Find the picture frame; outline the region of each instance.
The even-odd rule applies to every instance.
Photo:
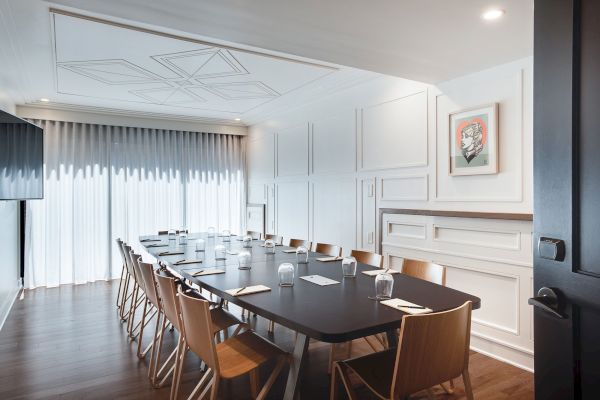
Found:
[[[498,103],[492,103],[449,113],[449,170],[451,176],[461,176],[491,174],[498,174]]]

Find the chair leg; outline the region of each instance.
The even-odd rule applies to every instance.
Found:
[[[121,293],[124,281],[125,267],[126,266],[122,266],[122,271],[117,294],[116,305],[118,311],[120,309],[121,297],[122,297]]]
[[[133,325],[138,304],[139,290],[139,286],[138,284],[134,282],[134,285],[133,294],[131,298],[130,306],[127,324],[127,330],[128,336],[132,336],[131,335],[133,329]]]
[[[337,362],[333,368],[337,368],[342,382],[350,400],[358,400],[358,397],[355,392],[352,386],[349,378],[348,371],[347,367]]]
[[[200,396],[197,397],[197,393],[203,388],[208,381],[209,385],[204,389],[210,388],[210,380],[207,380],[211,377],[212,373],[212,369],[211,371],[210,369],[205,372],[196,386],[188,397],[188,400],[189,400],[197,398],[201,400],[206,394],[205,392]]]
[[[465,393],[467,397],[467,400],[474,400],[472,389],[469,372],[467,368],[466,370],[463,371],[462,376],[464,382],[465,388]]]
[[[146,298],[146,300],[144,303],[143,313],[142,314],[142,318],[140,322],[141,324],[139,330],[139,334],[137,350],[137,355],[139,359],[143,358],[145,354],[143,356],[142,351],[143,333],[145,325],[147,314],[149,302]]]
[[[210,398],[210,400],[217,400],[218,396],[219,386],[220,380],[219,376],[215,374],[215,375],[212,381],[212,388]]]
[[[156,356],[158,351],[159,341],[163,334],[164,330],[161,330],[163,315],[162,311],[160,309],[157,315],[156,322],[155,331],[152,344],[152,349],[149,364],[148,376],[150,380],[153,386],[155,382],[155,362]]]
[[[449,382],[449,387],[446,387],[445,383],[441,383],[440,385],[446,394],[454,394],[454,388],[455,388],[453,379],[452,381],[451,379]]]
[[[268,333],[274,333],[275,324],[274,322],[270,320],[269,322],[268,329]]]
[[[339,388],[337,380],[338,370],[338,369],[334,367],[331,372],[330,389],[330,400],[338,400],[339,398]]]
[[[266,397],[275,381],[277,377],[288,360],[288,356],[280,356],[276,366],[270,375],[265,384],[256,398],[256,400],[262,400]]]
[[[259,391],[259,376],[260,374],[258,368],[255,369],[249,372],[250,384],[251,398],[256,399],[258,395]]]
[[[122,295],[120,300],[119,309],[119,317],[123,323],[127,319],[125,310],[127,301],[130,298],[131,294],[129,291],[130,277],[129,273],[125,270],[125,279],[124,284],[122,290]]]
[[[187,345],[186,345],[182,335],[180,335],[178,344],[177,349],[177,354],[175,360],[173,375],[172,379],[171,394],[171,399],[176,400],[178,396],[179,386],[183,365],[185,358]]]

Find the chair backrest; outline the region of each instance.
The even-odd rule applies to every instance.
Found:
[[[120,256],[121,256],[122,262],[124,267],[126,268],[126,261],[124,251],[123,249],[124,243],[121,239],[117,238],[116,241]]]
[[[219,373],[219,365],[214,338],[212,322],[208,301],[193,297],[179,291],[178,295],[178,299],[181,311],[182,327],[182,333],[189,348],[212,369],[215,373]]]
[[[326,255],[334,257],[338,257],[341,256],[342,250],[343,249],[339,246],[330,244],[322,243],[316,243],[315,250],[315,252]]]
[[[143,279],[141,271],[139,267],[139,260],[141,259],[141,255],[137,254],[132,250],[130,252],[130,256],[131,264],[133,269],[136,282],[142,289],[146,294],[146,288],[145,283]]]
[[[165,316],[174,326],[181,333],[180,322],[180,317],[179,303],[176,297],[177,293],[177,285],[175,277],[168,276],[161,271],[155,271],[155,277],[157,285],[159,298],[161,302],[161,306]]]
[[[457,377],[468,367],[472,302],[468,301],[459,307],[445,312],[417,315],[407,315],[403,317],[402,321],[391,390],[391,399],[402,399],[411,394]]]
[[[253,240],[260,240],[261,237],[261,233],[256,231],[248,231],[247,230],[246,235],[250,236]]]
[[[158,233],[159,237],[161,235],[167,235],[169,231],[167,230],[159,230]],[[188,233],[190,232],[186,229],[187,230],[176,230],[176,233],[179,234],[183,232]]]
[[[135,280],[135,274],[132,263],[131,258],[132,247],[124,243],[123,242],[123,247],[122,247],[124,255],[125,263],[126,268],[129,274],[133,276]]]
[[[407,275],[445,286],[446,282],[446,269],[445,267],[431,262],[408,259],[404,259],[401,272]]]
[[[282,244],[283,242],[283,237],[281,236],[276,235],[272,234],[265,234],[264,237],[265,240],[271,239],[272,240],[277,244]]]
[[[312,243],[311,241],[300,239],[290,239],[289,242],[289,247],[294,247],[296,248],[300,246],[304,246],[305,247],[309,250],[311,249]]]
[[[366,251],[358,250],[352,250],[350,255],[356,258],[357,262],[361,263],[380,268],[383,266],[383,256],[379,254]]]
[[[142,280],[144,281],[145,291],[147,297],[152,304],[159,310],[161,306],[159,298],[157,286],[154,275],[154,266],[150,263],[141,262],[141,257],[138,262],[139,269],[141,273]]]

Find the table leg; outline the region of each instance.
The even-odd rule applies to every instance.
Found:
[[[299,385],[301,377],[302,365],[308,349],[309,342],[309,338],[305,335],[301,333],[297,333],[295,345],[292,356],[284,397],[285,400],[290,400],[299,399]]]
[[[397,330],[395,329],[393,330],[386,331],[386,335],[388,344],[388,348],[396,348],[398,344],[398,339]]]

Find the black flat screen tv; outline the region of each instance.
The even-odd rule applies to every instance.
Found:
[[[43,129],[4,111],[0,110],[0,200],[12,200],[39,199],[43,198],[43,184],[44,144]]]

